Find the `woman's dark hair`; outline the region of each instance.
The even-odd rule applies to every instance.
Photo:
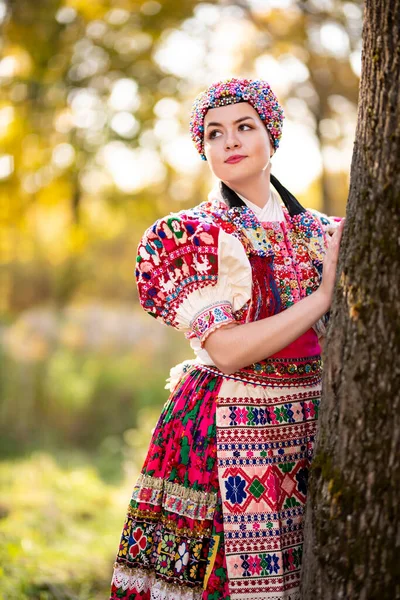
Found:
[[[293,216],[305,212],[305,209],[298,201],[279,181],[274,175],[270,174],[270,181],[281,197],[290,215]],[[220,185],[222,197],[230,208],[242,206],[246,206],[243,202],[236,193],[223,182],[221,181]]]

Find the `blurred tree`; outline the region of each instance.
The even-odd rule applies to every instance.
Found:
[[[361,10],[359,2],[275,0],[210,1],[176,0],[0,0],[0,224],[0,277],[1,349],[4,354],[1,388],[0,426],[3,444],[22,450],[38,439],[93,446],[108,434],[120,434],[129,412],[133,420],[139,405],[148,400],[155,405],[165,399],[155,382],[165,377],[167,366],[157,353],[157,370],[140,382],[135,374],[163,336],[156,324],[144,325],[127,307],[132,306],[136,291],[133,278],[136,245],[145,228],[161,214],[204,200],[212,182],[207,165],[201,162],[188,136],[188,115],[195,94],[216,79],[234,75],[267,77],[283,103],[288,118],[280,152],[274,160],[274,171],[289,145],[293,155],[282,163],[284,182],[291,188],[302,173],[301,160],[314,161],[303,149],[302,135],[313,140],[315,169],[307,177],[301,201],[321,209],[320,158],[315,141],[318,134],[325,161],[325,186],[332,185],[335,214],[343,212],[347,191],[346,156],[357,92],[357,58]],[[164,341],[179,360],[184,344],[170,332]],[[115,329],[131,332],[128,341],[112,340]],[[80,308],[86,319],[71,319],[71,310]],[[99,342],[99,333],[104,327],[106,344]],[[14,436],[9,426],[17,411]],[[293,138],[291,132],[293,123],[300,124]]]
[[[400,267],[399,237],[400,179],[398,166],[400,158],[400,108],[399,97],[400,75],[400,0],[367,1],[364,24],[363,63],[359,111],[352,168],[348,215],[339,268],[340,278],[334,301],[325,362],[324,391],[319,434],[310,478],[303,574],[303,598],[389,600],[400,597],[398,524],[400,519],[398,497],[400,486],[399,438],[400,434],[400,382],[398,362],[400,343],[398,322],[400,289],[398,275]]]
[[[41,300],[52,298],[64,305],[87,276],[87,268],[92,261],[84,255],[99,237],[121,246],[126,244],[128,221],[119,212],[127,195],[131,196],[129,213],[140,225],[141,215],[148,222],[155,214],[154,197],[166,195],[171,168],[159,159],[157,139],[149,135],[157,118],[153,110],[158,100],[175,92],[178,79],[164,73],[152,57],[155,46],[164,31],[174,27],[191,14],[196,2],[189,0],[180,3],[148,1],[74,0],[63,2],[59,0],[18,1],[5,4],[2,0],[0,14],[4,22],[0,70],[3,161],[9,160],[11,167],[0,175],[0,195],[3,221],[2,256],[6,267],[3,273],[6,306],[19,310]],[[140,194],[140,202],[133,202],[135,194]],[[83,195],[88,199],[87,206],[82,206]],[[142,167],[145,160],[147,164],[147,175]]]
[[[187,116],[194,93],[215,78],[233,74],[259,75],[266,57],[276,62],[265,63],[268,73],[275,63],[292,83],[281,89],[289,117],[304,122],[312,120],[325,156],[325,175],[343,151],[351,121],[351,112],[357,97],[357,78],[349,65],[356,62],[361,10],[356,2],[286,2],[282,5],[251,0],[242,3],[213,0],[209,2],[186,1],[84,0],[30,0],[0,1],[0,20],[2,24],[0,75],[0,137],[4,154],[0,155],[0,190],[2,230],[1,309],[15,312],[50,299],[61,305],[88,295],[131,300],[134,293],[130,277],[136,240],[144,229],[159,213],[204,199],[210,180],[206,169],[190,151],[187,129]],[[323,177],[327,209],[340,213],[347,194],[347,177],[337,172]]]
[[[284,96],[290,99],[287,112],[290,118],[304,120],[304,106],[312,116],[314,133],[317,139],[322,158],[322,166],[320,180],[322,203],[321,209],[328,214],[344,211],[347,195],[347,179],[340,178],[340,171],[346,170],[346,165],[337,166],[339,152],[345,150],[348,134],[353,135],[351,122],[357,106],[359,78],[355,69],[360,48],[362,13],[362,2],[343,2],[335,0],[324,1],[305,0],[275,9],[268,8],[269,3],[255,2],[251,0],[243,0],[241,4],[258,31],[258,43],[250,46],[248,52],[242,55],[242,69],[247,67],[249,60],[254,60],[255,53],[272,57],[278,62],[279,68],[288,72],[289,85]],[[296,71],[296,61],[303,66]]]

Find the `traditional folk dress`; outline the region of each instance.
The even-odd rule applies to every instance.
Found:
[[[229,322],[246,323],[275,315],[319,288],[327,233],[337,225],[336,221],[287,201],[288,209],[282,207],[276,190],[263,210],[243,199],[242,206],[230,206],[214,191],[206,202],[193,209],[168,216],[156,222],[143,237],[138,249],[137,280],[141,304],[152,316],[184,332],[197,357],[172,371],[171,392],[155,429],[142,472],[133,491],[114,568],[111,599],[154,600],[298,600],[303,536],[303,521],[309,465],[312,458],[321,387],[321,363],[318,336],[325,326],[322,321],[280,352],[227,376],[214,365],[203,346],[207,335]],[[281,194],[288,191],[271,177]]]

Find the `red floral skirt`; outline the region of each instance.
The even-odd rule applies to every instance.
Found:
[[[312,454],[320,392],[320,363],[317,358],[267,361],[254,369],[245,369],[229,377],[212,367],[192,366],[179,382],[165,406],[155,429],[145,463],[129,504],[113,574],[111,599],[150,600],[235,600],[239,599],[298,600],[302,545],[302,529],[308,469]]]

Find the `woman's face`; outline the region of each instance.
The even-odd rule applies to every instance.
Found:
[[[204,152],[212,172],[220,179],[229,185],[236,184],[243,180],[258,176],[268,168],[269,159],[273,152],[268,133],[256,110],[247,101],[221,107],[209,109],[205,116],[204,125]]]

